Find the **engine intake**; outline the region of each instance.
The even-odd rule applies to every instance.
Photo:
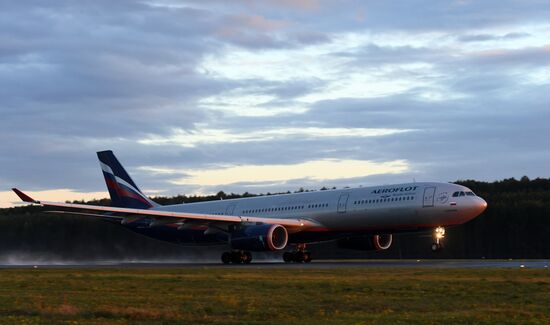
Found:
[[[385,250],[391,247],[392,241],[392,234],[381,234],[379,235],[373,235],[357,237],[350,237],[342,239],[338,241],[338,246],[341,248],[358,250],[367,251],[372,251]]]
[[[254,226],[249,226],[241,228],[232,233],[230,237],[230,245],[235,249],[240,249],[250,251],[275,251],[284,249],[287,245],[288,241],[288,233],[285,227],[278,225],[258,225]]]

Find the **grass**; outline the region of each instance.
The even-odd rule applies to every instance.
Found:
[[[413,269],[405,268],[283,269],[236,268],[127,269],[0,269],[0,324],[39,324],[52,323],[83,324],[270,324],[440,324],[455,323],[486,324],[550,324],[550,270],[516,269]]]

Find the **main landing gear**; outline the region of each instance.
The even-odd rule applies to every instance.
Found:
[[[431,249],[434,253],[435,252],[442,250],[443,246],[442,242],[445,236],[445,228],[443,227],[436,227],[434,231],[434,237],[435,241],[433,244],[432,242]]]
[[[252,255],[249,251],[235,250],[234,250],[229,252],[225,252],[221,255],[221,259],[224,264],[230,264],[228,263],[239,264],[249,264],[252,260]]]
[[[307,263],[311,262],[312,258],[311,253],[305,250],[307,245],[303,244],[298,244],[296,250],[291,252],[285,252],[283,255],[283,259],[285,263],[296,262],[296,263],[300,263],[304,262]]]

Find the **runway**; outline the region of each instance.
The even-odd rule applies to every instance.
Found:
[[[130,262],[110,261],[78,262],[64,262],[56,261],[48,262],[42,261],[34,263],[30,262],[20,263],[0,264],[0,269],[27,268],[45,268],[52,269],[61,268],[89,269],[118,268],[122,269],[139,268],[192,268],[225,269],[311,269],[368,268],[417,268],[462,269],[502,268],[515,269],[550,269],[550,260],[427,260],[319,260],[308,263],[285,263],[277,261],[259,261],[243,265],[225,265],[218,262],[196,262],[154,261],[134,261]]]

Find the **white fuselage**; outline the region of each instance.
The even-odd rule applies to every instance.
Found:
[[[402,184],[297,193],[205,202],[163,206],[154,209],[169,211],[224,215],[275,218],[296,218],[314,221],[320,226],[309,231],[317,231],[387,233],[400,231],[415,230],[461,224],[470,220],[481,214],[487,205],[483,199],[475,195],[466,187],[450,183],[421,182]],[[462,192],[462,196],[455,194]]]

